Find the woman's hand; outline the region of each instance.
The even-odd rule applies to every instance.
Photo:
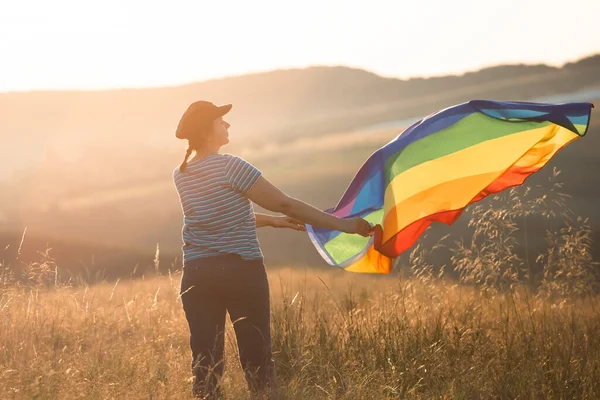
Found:
[[[353,218],[340,219],[340,231],[353,234],[358,234],[365,237],[373,235],[374,229],[367,221],[359,217],[351,217]]]
[[[304,224],[297,220],[293,218],[285,216],[273,216],[271,222],[271,226],[277,228],[287,228],[300,231],[306,231]]]

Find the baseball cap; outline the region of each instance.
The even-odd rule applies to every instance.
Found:
[[[208,125],[218,118],[228,113],[232,109],[232,104],[218,106],[211,102],[207,101],[196,101],[189,106],[180,119],[176,132],[176,137],[180,139],[188,139],[194,136],[199,127]]]

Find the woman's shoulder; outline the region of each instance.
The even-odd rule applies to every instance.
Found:
[[[251,163],[247,161],[247,160],[240,156],[228,153],[222,153],[224,154],[219,154],[219,155],[224,162],[229,166],[236,165],[236,164],[251,165]]]
[[[227,153],[222,153],[224,154],[218,154],[224,159],[229,160],[240,159],[244,159],[241,157],[233,154]]]
[[[193,167],[197,166],[204,169],[209,166],[221,166],[226,165],[229,161],[231,159],[224,154],[210,154],[199,159],[193,159],[188,162],[188,166]]]
[[[176,167],[173,172],[174,176],[183,175],[196,175],[201,172],[203,173],[219,171],[220,170],[224,170],[230,162],[231,159],[223,154],[211,154],[199,159],[194,159],[190,160],[186,163],[185,172],[180,172],[180,166]]]
[[[212,154],[201,159],[197,160],[191,160],[187,163],[185,172],[181,173],[178,166],[174,169],[173,174],[176,177],[180,175],[193,175],[200,172],[206,173],[207,172],[214,172],[223,171],[220,173],[228,173],[232,171],[236,171],[239,169],[254,169],[255,167],[250,163],[241,157],[239,156],[227,153],[221,154]]]

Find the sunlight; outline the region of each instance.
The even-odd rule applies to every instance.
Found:
[[[326,2],[311,0],[294,5],[273,0],[227,4],[179,0],[167,3],[152,3],[135,0],[124,2],[115,0],[83,2],[64,0],[49,3],[41,0],[0,3],[0,50],[5,61],[0,66],[0,91],[47,89],[74,89],[164,86],[266,70],[313,65],[345,65],[367,69],[386,76],[403,77],[459,73],[498,63],[547,63],[557,65],[600,50],[600,45],[595,34],[596,17],[600,12],[600,2],[582,0],[570,1],[566,10],[563,2],[537,0],[490,3],[467,0],[427,3],[380,1],[363,2],[334,0]],[[549,21],[566,19],[577,21],[576,29],[540,29],[536,21],[547,27]],[[528,43],[535,36],[535,45]]]

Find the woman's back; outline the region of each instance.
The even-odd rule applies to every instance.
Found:
[[[226,253],[238,254],[245,259],[259,259],[263,257],[256,234],[256,221],[251,203],[244,193],[250,189],[261,175],[260,171],[242,159],[228,154],[211,154],[201,159],[188,163],[183,173],[177,167],[173,173],[174,182],[180,199],[184,216],[183,239],[184,262],[197,258],[216,256]]]

